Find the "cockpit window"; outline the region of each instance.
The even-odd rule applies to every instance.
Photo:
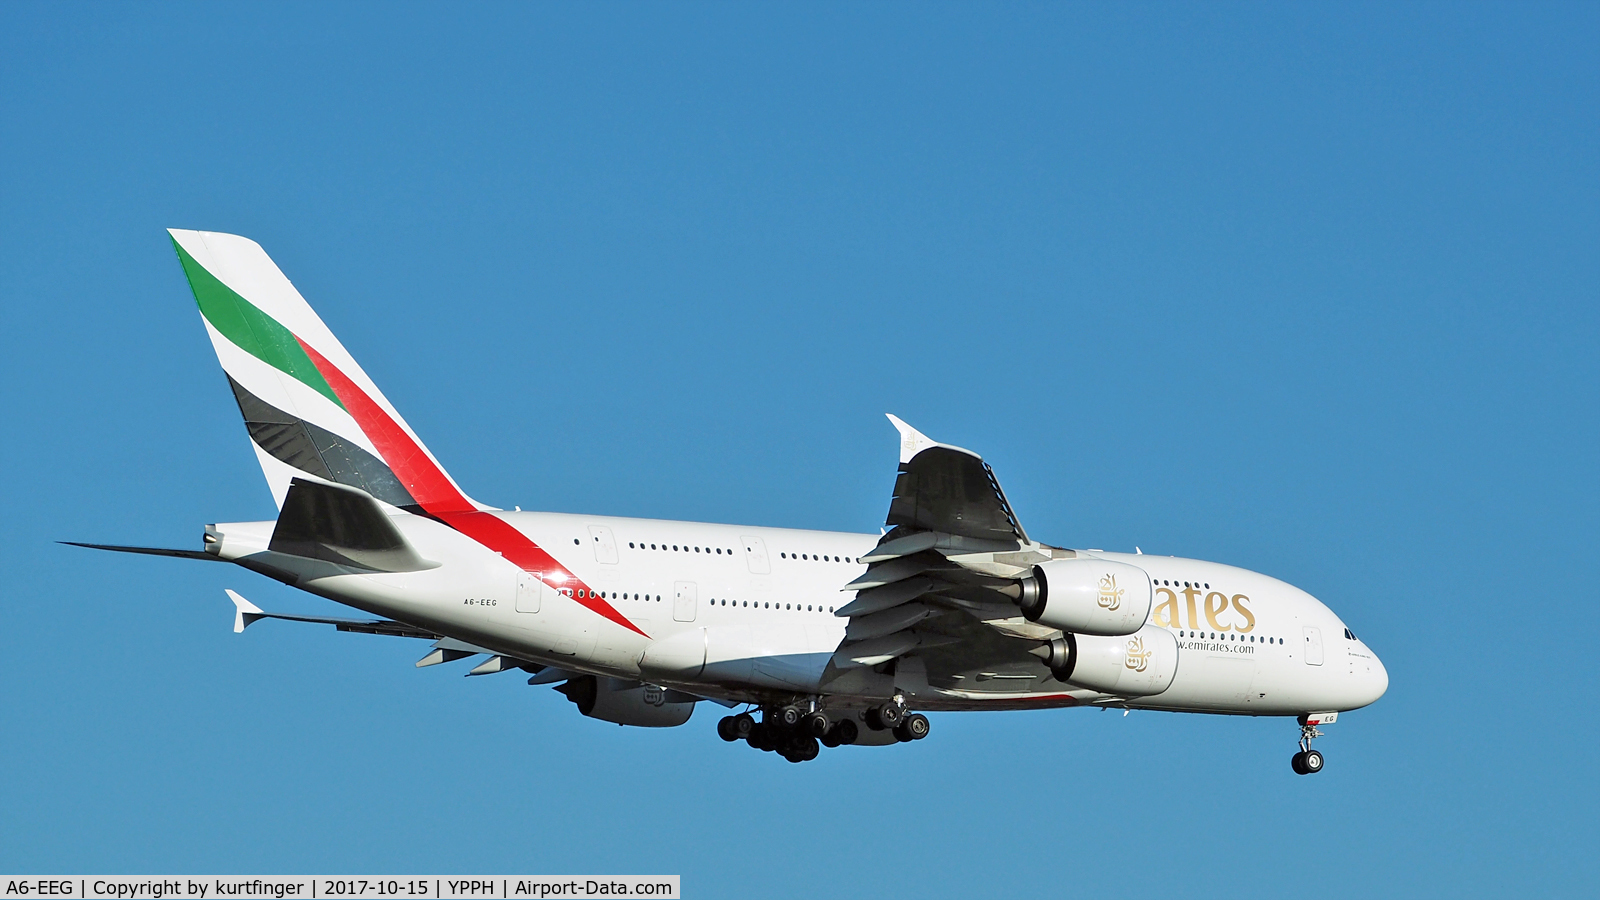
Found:
[[[1349,640],[1353,641],[1357,641],[1359,640],[1353,633],[1350,629],[1346,628],[1344,630],[1344,637]]]

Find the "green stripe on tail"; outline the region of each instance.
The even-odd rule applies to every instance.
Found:
[[[343,408],[343,404],[289,330],[228,287],[195,260],[174,240],[174,244],[202,314],[213,327],[237,346],[266,363],[306,384]]]

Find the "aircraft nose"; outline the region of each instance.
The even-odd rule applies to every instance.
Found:
[[[1363,706],[1373,703],[1386,693],[1389,683],[1389,678],[1386,668],[1376,654],[1372,654],[1372,659],[1369,671],[1366,675],[1362,702]]]

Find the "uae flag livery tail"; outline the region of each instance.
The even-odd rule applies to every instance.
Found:
[[[169,231],[213,345],[248,428],[251,441],[276,503],[281,509],[293,478],[308,476],[360,489],[388,504],[414,512],[437,515],[484,509],[466,496],[258,243],[236,235],[175,229]]]

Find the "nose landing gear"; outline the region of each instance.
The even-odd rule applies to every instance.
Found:
[[[1315,774],[1321,771],[1324,765],[1323,755],[1311,747],[1312,740],[1323,735],[1317,726],[1334,722],[1337,717],[1337,713],[1316,713],[1301,715],[1298,719],[1301,729],[1300,750],[1291,757],[1291,767],[1296,774],[1302,775]]]

